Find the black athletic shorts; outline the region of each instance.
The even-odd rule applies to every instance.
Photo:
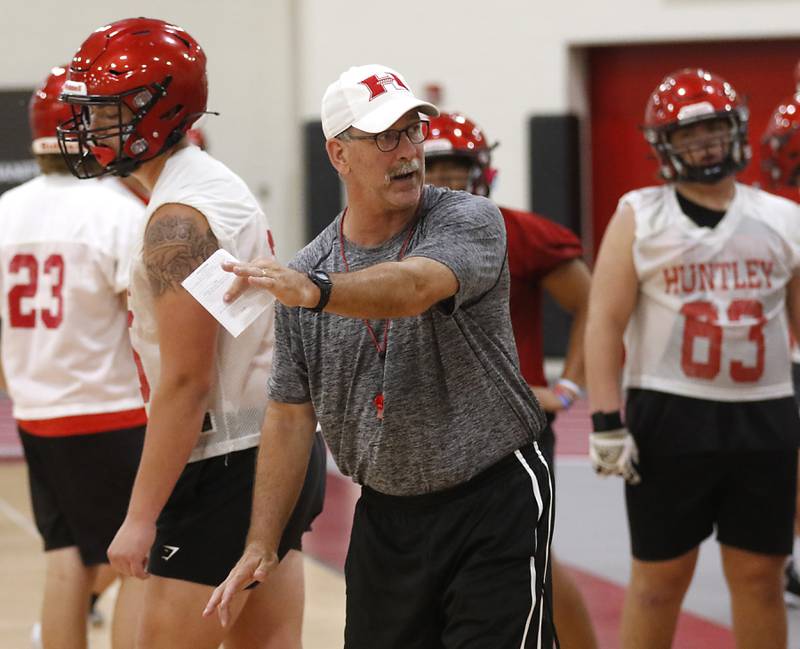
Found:
[[[28,467],[29,486],[35,522],[44,542],[45,551],[77,546],[83,563],[87,566],[108,563],[106,551],[125,517],[142,450],[145,426],[105,432],[57,437],[36,436],[18,428]]]
[[[771,555],[784,555],[792,552],[796,490],[798,453],[796,449],[780,451],[752,451],[733,453],[702,453],[680,456],[659,456],[645,455],[640,458],[639,469],[641,483],[635,486],[625,485],[626,501],[633,557],[645,561],[656,561],[677,558],[697,546],[716,529],[718,542],[742,550]]]
[[[157,522],[157,534],[149,556],[148,571],[154,575],[217,587],[226,578],[244,550],[250,519],[257,453],[257,447],[244,450],[190,463],[184,469]],[[322,510],[326,475],[326,450],[320,434],[316,433],[303,488],[281,540],[278,554],[281,560],[291,549],[302,550],[301,538]]]
[[[345,649],[444,649],[469,647],[499,649],[552,647],[551,597],[543,597],[545,576],[549,574],[549,553],[554,509],[549,471],[536,445],[527,445],[463,484],[441,492],[409,497],[387,496],[364,486],[356,508],[345,572],[347,594],[345,640]]]
[[[555,416],[550,413],[546,413],[547,424],[540,434],[538,441],[539,448],[550,466],[552,476],[555,476],[555,449],[556,443],[555,434],[552,426]]]

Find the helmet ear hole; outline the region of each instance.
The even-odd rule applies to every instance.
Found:
[[[163,113],[158,117],[163,120],[172,120],[182,111],[184,107],[182,104],[178,104],[167,111]]]

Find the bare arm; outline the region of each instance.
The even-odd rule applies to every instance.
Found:
[[[584,338],[588,313],[591,276],[587,265],[581,259],[575,259],[559,266],[543,278],[542,285],[561,307],[573,317],[562,377],[582,386],[585,382],[584,367]]]
[[[269,551],[277,551],[283,531],[299,496],[304,481],[317,421],[311,403],[289,404],[270,401],[265,415],[257,464],[253,503],[248,541],[260,544]]]
[[[325,311],[347,317],[370,319],[381,319],[413,316],[421,314],[439,302],[455,295],[459,288],[458,281],[452,271],[442,263],[423,257],[410,257],[401,261],[381,263],[355,272],[330,274],[333,288]],[[259,287],[270,291],[276,299],[287,306],[314,307],[319,302],[320,290],[306,275],[285,267],[273,260],[260,259],[247,264],[224,264],[223,268],[239,276],[225,298],[231,302],[249,286]]]
[[[301,491],[306,472],[316,426],[316,417],[311,403],[289,404],[269,401],[263,425],[256,473],[250,529],[247,546],[242,557],[225,581],[213,593],[204,612],[207,617],[218,608],[221,622],[226,625],[229,619],[229,605],[234,595],[254,581],[261,581],[277,564],[277,552],[282,534]]]
[[[108,552],[113,565],[127,574],[143,577],[146,554],[152,541],[155,521],[173,489],[198,438],[213,382],[214,356],[218,332],[217,322],[180,286],[180,282],[218,248],[217,243],[203,216],[194,209],[181,205],[167,205],[158,209],[145,231],[144,258],[153,294],[161,363],[160,378],[152,397],[144,447],[125,522]]]
[[[633,262],[632,248],[635,234],[634,212],[626,204],[612,219],[603,238],[592,279],[585,339],[586,376],[591,411],[611,412],[620,410],[622,401],[619,383],[623,356],[623,334],[637,301],[638,289],[638,280]]]

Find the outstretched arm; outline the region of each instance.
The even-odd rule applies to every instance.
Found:
[[[384,319],[419,315],[438,303],[454,295],[458,289],[458,282],[453,272],[444,264],[425,257],[411,257],[402,261],[381,263],[355,272],[330,274],[334,287],[325,311],[347,317],[370,319]],[[258,259],[248,264],[234,263],[223,263],[224,269],[237,275],[237,279],[225,297],[231,302],[249,286],[266,289],[286,306],[312,308],[320,301],[320,290],[305,274],[286,267],[274,260]]]

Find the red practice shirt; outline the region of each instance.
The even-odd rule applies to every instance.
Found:
[[[541,279],[564,263],[582,256],[582,247],[580,241],[572,231],[544,217],[532,213],[500,207],[507,231],[509,268],[511,277],[510,292],[510,313],[522,374],[528,384],[536,386],[546,386],[547,382],[544,374],[542,328],[542,294]]]

